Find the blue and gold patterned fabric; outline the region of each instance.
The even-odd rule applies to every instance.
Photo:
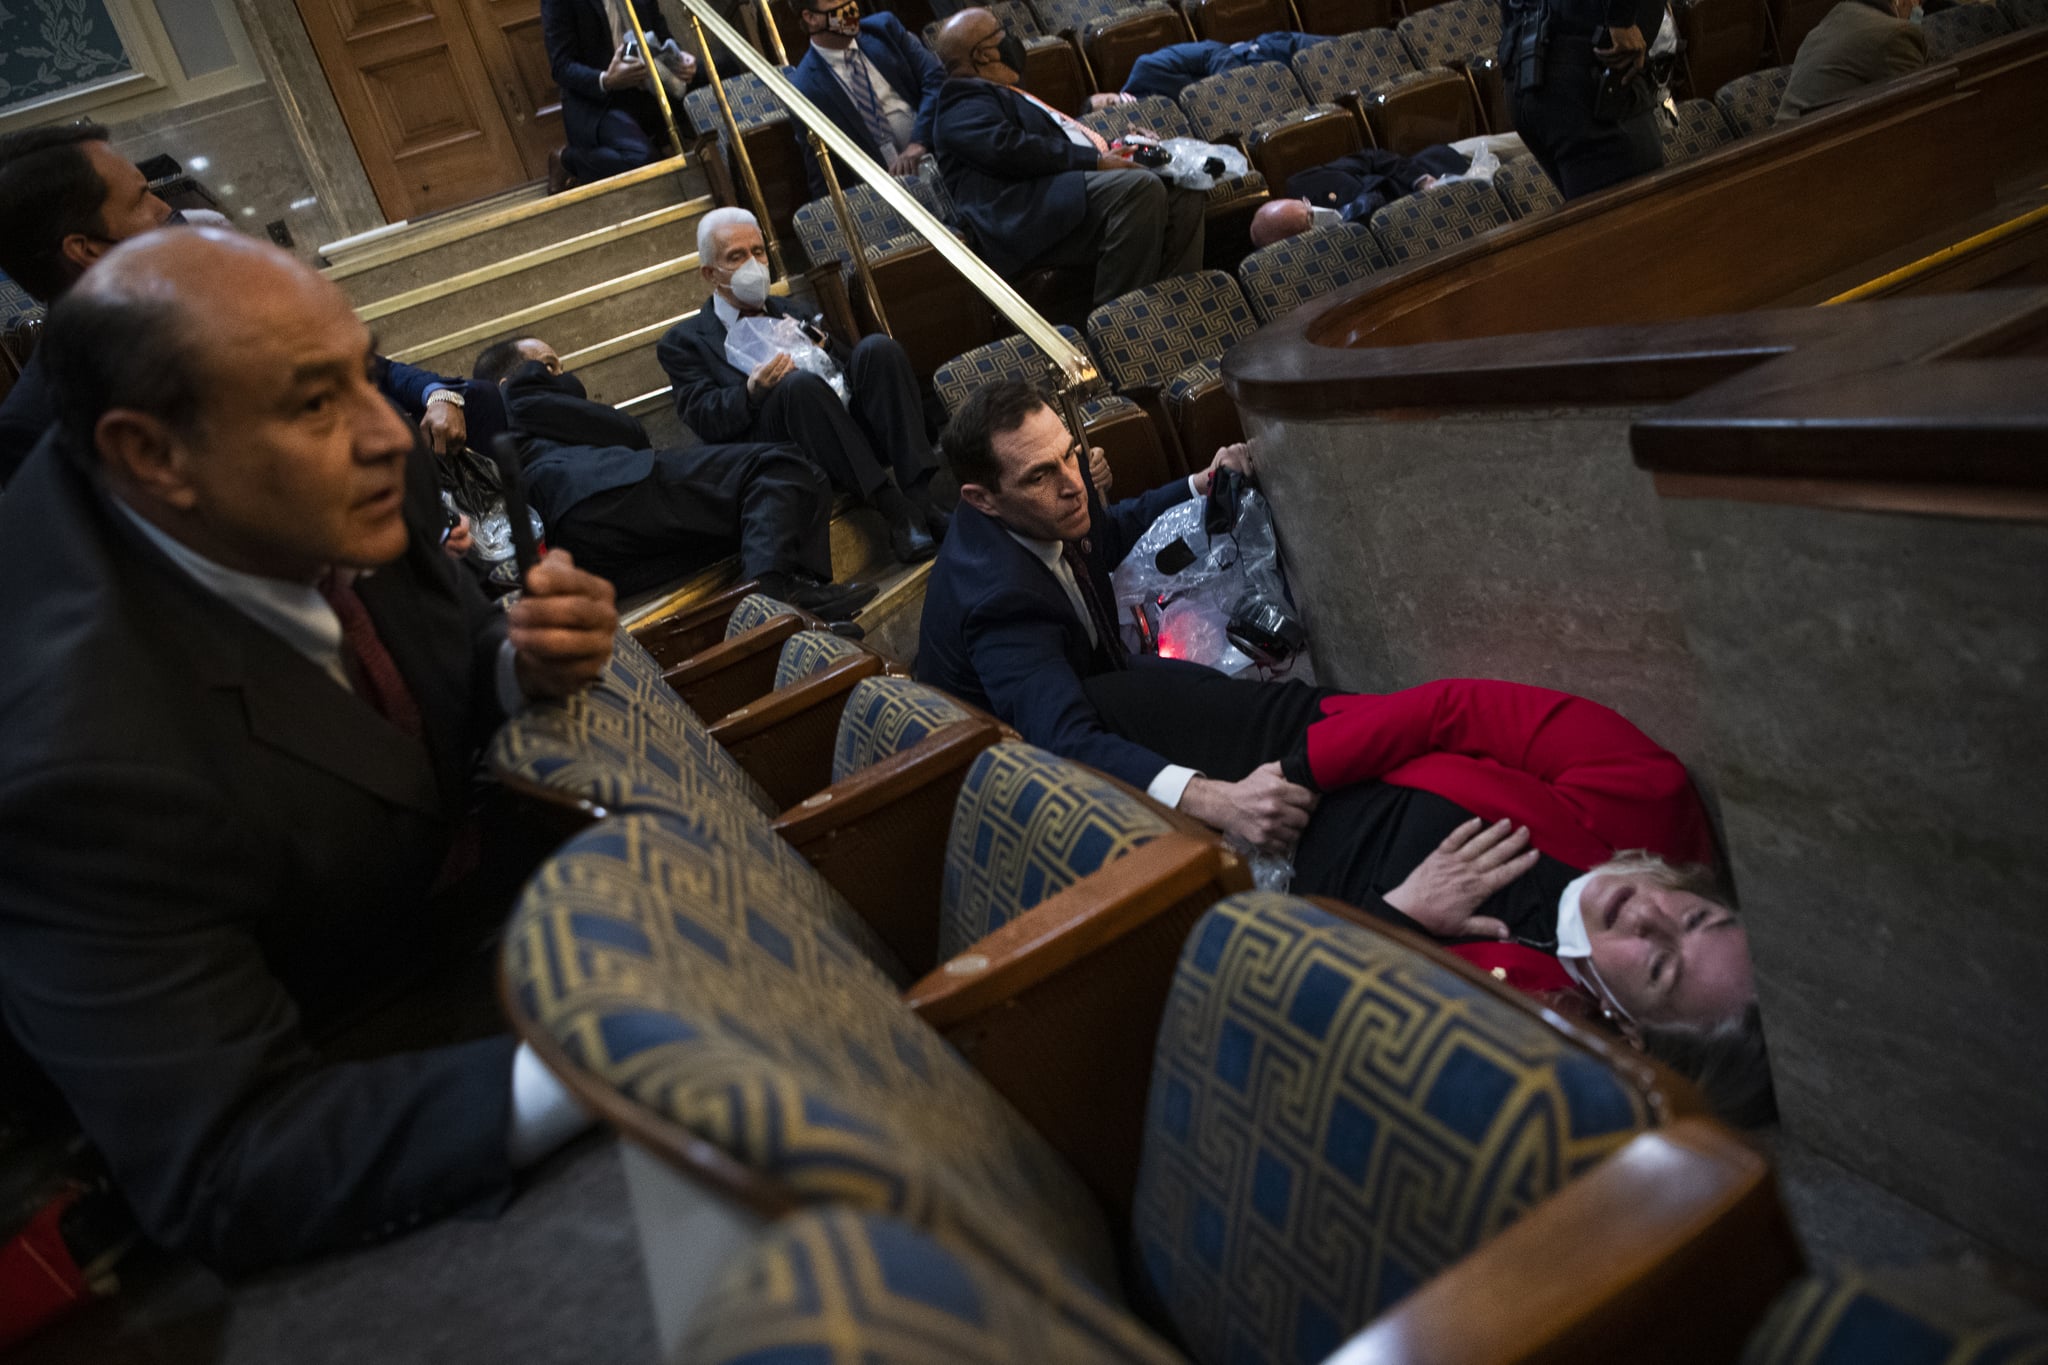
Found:
[[[1225,272],[1211,270],[1165,279],[1122,295],[1091,311],[1086,323],[1091,349],[1117,388],[1146,385],[1165,386],[1173,377],[1201,361],[1219,358],[1235,341],[1248,335],[1260,325],[1234,279]]]
[[[1261,321],[1270,321],[1315,298],[1354,284],[1387,264],[1376,238],[1365,225],[1345,222],[1311,230],[1250,253],[1239,266],[1240,284]]]
[[[865,679],[852,690],[842,712],[833,753],[832,782],[839,782],[879,761],[911,747],[943,727],[970,719],[967,711],[939,690],[907,679],[883,676]]]
[[[1446,0],[1413,12],[1397,24],[1395,29],[1407,46],[1417,68],[1445,67],[1471,58],[1495,56],[1500,40],[1500,9],[1495,0]]]
[[[1291,66],[1310,99],[1330,104],[1346,93],[1369,91],[1416,69],[1406,47],[1394,30],[1371,29],[1339,36],[1301,48],[1292,59]]]
[[[1990,0],[1965,0],[1951,8],[1925,15],[1920,26],[1927,43],[1929,63],[1948,60],[1965,49],[2001,36],[2011,31],[2011,23]]]
[[[1167,8],[1162,0],[1147,0],[1143,3],[1129,3],[1125,0],[1034,0],[1035,7],[1047,33],[1059,35],[1071,32],[1077,38],[1084,33],[1091,22],[1123,18],[1134,12]]]
[[[738,69],[735,62],[733,70],[720,69],[726,94],[736,125],[742,132],[788,118],[788,112],[754,74]],[[715,134],[723,145],[724,125],[713,88],[708,83],[686,94],[684,102],[685,111],[694,129],[700,134]],[[786,75],[794,68],[785,68]]]
[[[761,593],[751,593],[738,603],[729,617],[725,637],[728,641],[779,616],[800,614],[794,607]]]
[[[2035,26],[2048,25],[2048,0],[1998,0],[1998,4],[2010,27],[2016,30]]]
[[[1178,420],[1199,398],[1222,387],[1220,369],[1221,357],[1211,357],[1195,363],[1169,380],[1164,391],[1168,410]]]
[[[861,656],[867,652],[854,642],[825,630],[804,630],[796,633],[783,645],[774,679],[775,689],[788,687],[842,660]]]
[[[1716,92],[1714,100],[1736,137],[1744,137],[1769,130],[1773,125],[1776,113],[1789,80],[1790,67],[1778,66],[1750,73],[1731,80]]]
[[[797,1214],[769,1226],[726,1267],[691,1323],[674,1359],[684,1365],[1151,1365],[1178,1365],[1180,1358],[1133,1319],[1095,1298],[1088,1286],[1071,1280],[1026,1278],[897,1219],[829,1207]]]
[[[951,958],[1037,904],[1173,828],[1157,810],[1094,771],[1017,741],[984,750],[970,769],[957,800],[948,843],[942,889],[939,957]]]
[[[1311,102],[1290,68],[1277,62],[1259,62],[1196,81],[1183,89],[1177,99],[1197,137],[1219,142],[1300,109]]]
[[[1733,140],[1734,136],[1718,105],[1711,99],[1698,98],[1677,102],[1674,107],[1675,121],[1658,115],[1658,124],[1667,165],[1676,164],[1710,152]]]
[[[1396,265],[1443,251],[1509,222],[1508,210],[1489,184],[1463,180],[1389,202],[1374,213],[1369,225],[1391,263]]]
[[[955,411],[973,391],[1000,379],[1016,379],[1036,383],[1050,391],[1054,373],[1043,352],[1029,339],[1018,333],[970,350],[940,366],[933,376],[933,388],[949,414]],[[1060,335],[1085,349],[1085,342],[1078,331],[1065,323],[1057,325]]]
[[[1197,923],[1182,952],[1159,1034],[1132,1222],[1141,1281],[1198,1363],[1321,1361],[1368,1321],[1617,1148],[1651,1121],[1643,1096],[1558,1032],[1421,953],[1285,895],[1252,891],[1223,899]]]
[[[662,815],[634,814],[595,824],[565,843],[531,878],[509,922],[502,958],[509,999],[523,1026],[541,1031],[586,1075],[780,1185],[797,1203],[832,1203],[901,1216],[1012,1266],[1050,1257],[1114,1293],[1114,1259],[1100,1212],[1074,1172],[897,994],[902,974],[862,920],[844,907],[811,868],[770,831],[744,846]]]
[[[919,236],[912,224],[868,183],[848,177],[842,187],[865,250],[907,236]],[[839,225],[834,204],[828,197],[807,202],[797,210],[793,227],[812,264],[847,259],[845,237]],[[897,181],[920,203],[943,222],[952,223],[951,203],[943,198],[937,178],[918,176]]]
[[[1953,1270],[1872,1272],[1842,1269],[1803,1279],[1779,1298],[1745,1348],[1741,1365],[2048,1365],[2048,1314],[1991,1290],[1976,1278]]]
[[[1519,158],[1503,165],[1494,176],[1492,183],[1495,191],[1511,215],[1517,220],[1549,212],[1561,207],[1564,201],[1561,192],[1532,156]]]

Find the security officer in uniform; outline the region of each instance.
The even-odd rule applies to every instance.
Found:
[[[1503,30],[1500,54],[1515,129],[1568,201],[1663,166],[1662,141],[1655,120],[1657,93],[1645,70],[1649,35],[1656,34],[1664,13],[1665,0],[1503,0]]]

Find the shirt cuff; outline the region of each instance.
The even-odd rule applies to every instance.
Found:
[[[1157,774],[1148,786],[1147,795],[1170,809],[1177,809],[1190,780],[1200,775],[1197,770],[1179,765],[1168,765]]]
[[[541,1061],[524,1041],[516,1049],[512,1070],[512,1117],[507,1149],[512,1167],[519,1169],[534,1163],[591,1125],[594,1120]]]
[[[1206,496],[1198,481],[1201,477],[1200,473],[1188,476],[1188,485],[1190,497],[1198,499]]]
[[[519,683],[516,671],[516,651],[509,639],[501,642],[497,670],[497,689],[502,710],[507,717],[515,716],[523,711],[528,701]]]

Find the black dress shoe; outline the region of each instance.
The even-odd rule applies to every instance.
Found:
[[[575,182],[563,159],[562,149],[556,149],[549,152],[547,170],[547,194],[552,195],[559,194],[572,187]]]
[[[791,589],[783,600],[823,621],[832,622],[849,620],[878,594],[875,585],[859,582],[840,584],[814,581]]]
[[[892,554],[900,563],[915,564],[934,558],[938,549],[938,543],[922,524],[923,518],[914,508],[892,520],[889,531],[889,538]]]

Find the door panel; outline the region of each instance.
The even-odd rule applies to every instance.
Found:
[[[548,153],[564,144],[558,89],[551,74],[543,42],[539,0],[466,0],[470,24],[505,118],[530,177],[537,178],[546,174]]]
[[[474,200],[532,178],[495,93],[460,0],[294,0],[385,214],[395,222]]]

